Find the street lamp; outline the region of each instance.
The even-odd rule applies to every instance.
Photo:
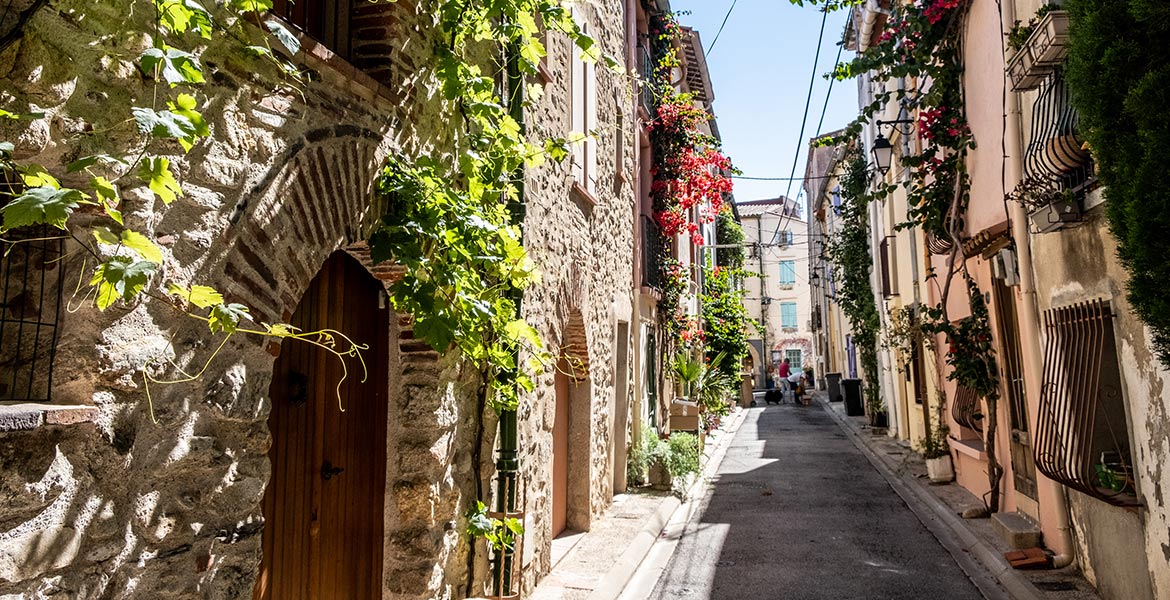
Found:
[[[876,168],[883,176],[887,174],[891,166],[893,151],[893,146],[889,140],[884,136],[881,130],[882,126],[888,126],[908,136],[910,131],[904,131],[897,126],[915,123],[914,119],[898,119],[889,121],[877,120],[876,125],[878,130],[876,139],[874,140],[871,151],[873,155]]]
[[[879,130],[878,134],[873,143],[871,151],[873,155],[876,167],[883,176],[886,175],[891,165],[893,150],[893,146],[890,142]]]

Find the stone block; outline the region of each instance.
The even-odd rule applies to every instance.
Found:
[[[1005,513],[992,514],[992,520],[997,531],[1009,545],[1012,549],[1019,550],[1040,546],[1042,534],[1040,528],[1029,518],[1017,512]]]

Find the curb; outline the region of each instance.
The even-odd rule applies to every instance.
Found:
[[[990,600],[1044,600],[1045,596],[1023,576],[1010,566],[997,551],[972,533],[942,500],[924,489],[917,481],[895,473],[866,442],[861,434],[826,402],[818,398],[817,402],[836,422],[922,523],[949,553],[984,597]]]
[[[617,600],[638,570],[667,525],[686,503],[673,495],[659,507],[648,524],[639,532],[619,558],[615,566],[608,571],[601,579],[601,583],[590,592],[586,600]],[[708,481],[718,468],[722,461],[733,438],[746,418],[747,410],[740,408],[720,437],[718,444],[711,452],[701,472],[686,489],[684,495],[688,500],[694,498],[697,488]]]

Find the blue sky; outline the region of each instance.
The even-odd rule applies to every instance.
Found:
[[[798,151],[798,137],[823,14],[813,7],[796,7],[787,0],[738,0],[713,48],[711,44],[733,0],[671,0],[672,10],[692,13],[679,16],[680,23],[698,29],[705,48],[710,48],[707,59],[715,95],[714,106],[725,152],[746,176],[787,177],[792,167],[794,152]],[[831,70],[847,15],[842,10],[828,15],[804,138],[814,135],[829,83],[822,75]],[[854,80],[834,83],[822,131],[836,130],[851,121],[857,114],[857,84]],[[786,193],[788,181],[752,181],[736,179],[734,193],[737,201],[772,198]],[[800,144],[796,176],[803,176],[807,142]],[[797,197],[800,181],[793,182],[790,197]],[[845,50],[841,60],[848,60],[853,54]]]

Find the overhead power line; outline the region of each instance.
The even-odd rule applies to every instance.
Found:
[[[715,36],[705,52],[703,56],[709,56],[712,50],[719,38],[732,12],[736,5],[738,0],[733,0]]]

